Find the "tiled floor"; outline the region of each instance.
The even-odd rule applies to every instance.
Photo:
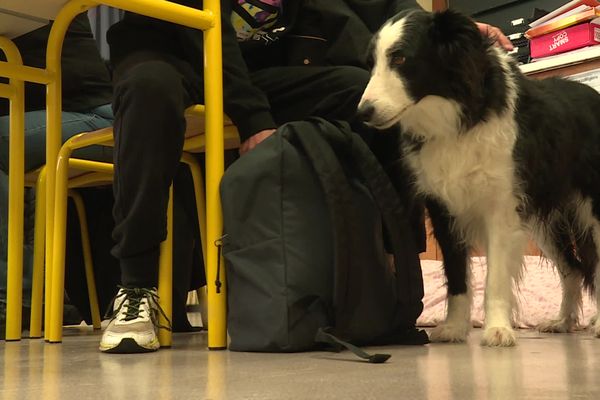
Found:
[[[431,400],[502,399],[600,399],[600,339],[595,339],[586,333],[548,335],[529,331],[519,331],[519,346],[505,349],[483,348],[479,346],[480,330],[474,330],[467,344],[434,344],[418,347],[390,347],[377,350],[392,353],[392,358],[385,364],[372,365],[358,361],[349,353],[340,354],[321,352],[290,354],[239,353],[226,351],[206,351],[206,333],[179,334],[174,337],[174,347],[150,354],[134,355],[108,355],[97,352],[100,333],[68,329],[63,344],[50,345],[38,340],[26,340],[0,344],[0,399],[70,400],[75,399],[275,399],[427,399]]]

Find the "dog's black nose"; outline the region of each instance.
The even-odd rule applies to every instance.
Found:
[[[364,101],[359,106],[357,112],[359,119],[365,122],[369,122],[371,119],[375,111],[375,107],[371,101]]]

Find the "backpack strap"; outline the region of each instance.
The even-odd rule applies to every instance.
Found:
[[[408,214],[387,174],[365,142],[357,135],[348,130],[341,129],[340,132],[345,132],[351,144],[345,147],[350,153],[349,155],[355,163],[355,167],[370,191],[382,215],[383,223],[387,236],[391,243],[394,257],[398,293],[406,293],[410,303],[420,303],[420,307],[411,310],[410,308],[403,310],[409,314],[398,317],[402,320],[410,320],[414,324],[422,311],[422,300],[424,293],[421,267],[417,249]]]
[[[370,354],[358,347],[348,342],[342,340],[333,335],[330,328],[319,328],[315,337],[315,341],[319,343],[324,343],[330,345],[335,351],[339,351],[344,347],[359,357],[366,360],[370,363],[383,363],[388,360],[391,356],[390,354],[382,354],[378,353],[374,354]]]
[[[385,230],[392,246],[396,271],[396,282],[398,293],[407,293],[406,299],[411,299],[401,311],[397,319],[411,321],[413,325],[405,328],[414,328],[414,324],[422,311],[422,306],[411,309],[409,304],[422,301],[424,293],[422,281],[422,273],[416,245],[407,214],[392,183],[381,165],[367,145],[358,135],[351,131],[347,123],[338,121],[330,122],[320,118],[312,118],[300,124],[296,122],[297,131],[293,131],[295,137],[311,161],[323,185],[332,215],[336,242],[336,262],[350,263],[360,257],[355,252],[360,250],[360,243],[355,243],[351,234],[354,209],[352,193],[338,158],[333,149],[341,153],[340,157],[352,160],[352,164],[370,191],[381,213]],[[341,285],[347,283],[347,277],[339,276]],[[349,303],[347,298],[339,298],[335,300]],[[336,296],[342,297],[346,294],[336,292]],[[343,272],[346,268],[337,268]],[[320,129],[313,129],[316,124]]]
[[[336,265],[342,265],[346,266],[353,265],[360,257],[359,253],[362,249],[360,241],[351,233],[361,229],[352,216],[358,214],[358,207],[354,201],[352,190],[337,156],[323,134],[324,129],[315,129],[315,125],[319,126],[324,123],[329,124],[328,129],[333,126],[320,118],[312,118],[306,121],[299,121],[292,124],[287,124],[286,137],[289,141],[302,149],[311,162],[324,190],[325,196],[332,220],[335,247],[334,252]],[[351,307],[358,300],[348,296],[348,268],[336,268],[336,275],[334,291],[334,304],[347,304]]]

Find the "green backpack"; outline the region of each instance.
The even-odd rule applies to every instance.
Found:
[[[422,310],[423,284],[418,252],[406,214],[388,177],[365,143],[344,123],[313,119],[285,124],[272,136],[230,166],[223,177],[221,190],[224,224],[223,254],[226,261],[228,290],[228,331],[231,339],[230,350],[242,351],[289,352],[317,349],[323,343],[350,348],[372,362],[381,362],[390,357],[385,355],[370,356],[351,345],[420,344],[429,342],[426,333],[415,329],[415,323]]]

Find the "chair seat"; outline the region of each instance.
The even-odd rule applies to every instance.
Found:
[[[205,152],[205,121],[204,106],[200,105],[196,105],[187,109],[185,114],[186,124],[184,151],[193,152]],[[84,147],[89,143],[95,145],[114,146],[113,133],[113,128],[104,128],[95,131],[87,132],[76,135],[71,139],[72,143],[75,147]],[[104,181],[101,173],[71,168],[69,171],[69,187],[72,188],[89,186],[94,186]],[[240,139],[237,129],[231,120],[227,116],[224,119],[224,149],[235,149],[240,147]],[[26,173],[25,180],[25,184],[30,187],[35,186],[41,169],[42,168]],[[113,181],[111,176],[106,175],[106,184],[109,184]],[[110,162],[110,160],[103,159],[101,160],[95,159],[93,161]]]
[[[87,170],[81,170],[74,168],[69,170],[68,178],[69,180],[69,188],[81,188],[89,186],[98,186],[104,184],[108,185],[112,183],[112,176],[96,172],[91,172]],[[30,187],[35,187],[37,181],[42,168],[40,168],[25,174],[25,186]]]
[[[184,144],[184,151],[197,152],[205,152],[205,137],[204,133],[205,129],[205,119],[204,106],[200,105],[195,105],[187,109],[185,114],[186,122],[186,131],[185,136],[186,140]],[[230,119],[225,115],[223,127],[224,133],[224,150],[240,148],[240,141],[239,134],[236,127]]]

